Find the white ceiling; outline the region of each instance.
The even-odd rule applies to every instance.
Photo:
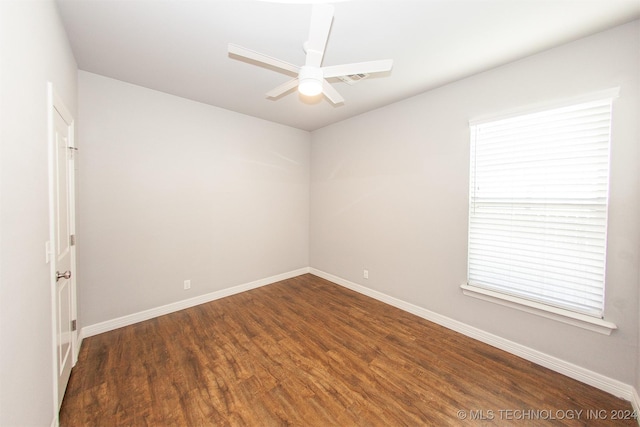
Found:
[[[390,73],[366,79],[352,86],[339,81],[333,84],[345,99],[344,105],[335,106],[320,97],[312,103],[293,92],[276,100],[266,99],[266,92],[292,77],[227,56],[227,44],[231,42],[297,65],[304,64],[303,42],[307,39],[311,8],[310,1],[174,0],[58,0],[59,9],[80,69],[204,103],[306,130],[313,130],[465,77],[587,35],[640,18],[640,0],[359,0],[335,2],[335,15],[327,46],[323,66],[391,58],[395,65]]]

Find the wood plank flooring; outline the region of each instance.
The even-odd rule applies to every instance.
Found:
[[[628,402],[400,310],[308,274],[85,339],[66,392],[60,415],[61,426],[366,426],[529,425],[638,425],[628,416],[632,409]],[[627,420],[611,420],[616,414]]]

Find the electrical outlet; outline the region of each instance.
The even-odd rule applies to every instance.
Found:
[[[365,269],[364,271],[363,269],[363,277],[364,279],[368,279],[369,277],[369,271]]]
[[[184,283],[184,290],[187,290],[191,288],[191,281],[189,280],[185,280]]]

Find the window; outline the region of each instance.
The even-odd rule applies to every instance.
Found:
[[[514,301],[532,302],[531,306],[558,312],[566,311],[597,319],[603,317],[605,285],[606,237],[609,177],[609,156],[612,97],[493,121],[471,124],[471,146],[468,267],[468,284],[462,288]]]

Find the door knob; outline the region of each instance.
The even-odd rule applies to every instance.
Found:
[[[56,273],[56,281],[60,280],[61,278],[70,279],[71,277],[71,270],[70,272],[69,270],[61,274],[58,270]]]

